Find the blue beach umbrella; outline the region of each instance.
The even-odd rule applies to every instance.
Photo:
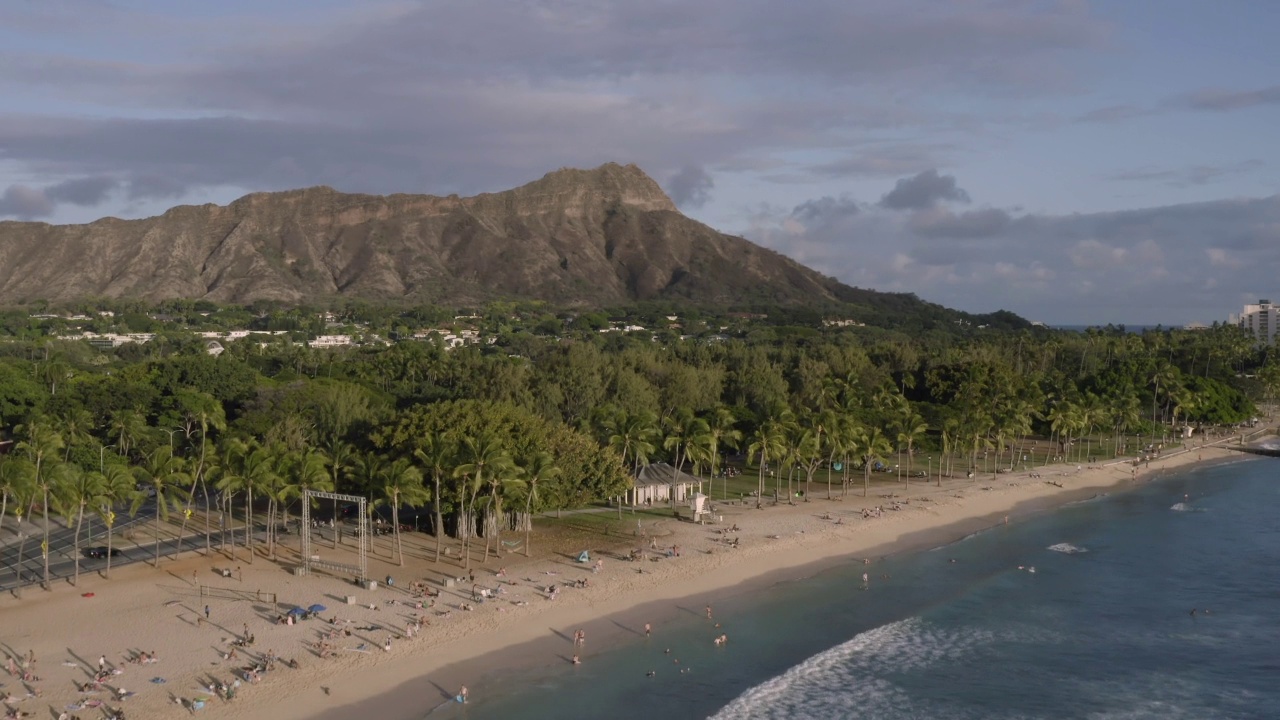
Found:
[[[288,611],[288,614],[293,615],[301,615],[307,611],[302,608],[296,607]]]
[[[320,613],[325,611],[328,609],[324,606],[319,604],[312,604],[308,609],[309,612],[313,613]]]

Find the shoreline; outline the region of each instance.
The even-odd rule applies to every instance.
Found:
[[[143,563],[116,569],[110,583],[88,574],[79,587],[46,594],[32,588],[24,602],[0,597],[0,650],[17,657],[31,647],[47,664],[40,666],[47,697],[20,699],[18,707],[28,711],[59,710],[75,699],[64,680],[84,681],[101,653],[127,672],[115,681],[138,693],[128,703],[130,715],[152,718],[204,694],[209,679],[229,680],[231,671],[262,651],[301,661],[301,670],[276,669],[257,686],[245,684],[235,702],[215,701],[201,712],[212,717],[338,720],[360,714],[381,717],[411,717],[448,700],[464,682],[476,695],[506,672],[565,662],[572,630],[585,627],[591,639],[584,657],[640,633],[642,627],[713,603],[727,606],[756,589],[807,578],[857,557],[880,558],[939,547],[1000,524],[1040,514],[1118,487],[1143,484],[1196,466],[1257,459],[1225,447],[1231,437],[1157,458],[1132,483],[1131,462],[1123,459],[1086,468],[1065,464],[933,484],[879,485],[868,499],[853,495],[756,510],[744,505],[723,506],[724,526],[741,523],[741,548],[731,550],[711,525],[644,518],[665,545],[681,545],[682,557],[639,564],[611,559],[597,576],[565,555],[544,550],[529,559],[514,554],[501,561],[512,565],[502,595],[470,612],[442,612],[468,598],[461,587],[443,590],[438,607],[425,611],[409,610],[402,586],[366,591],[332,575],[293,576],[287,559],[250,563],[238,556],[192,554],[161,565],[161,573]],[[350,622],[383,629],[337,640],[335,658],[321,661],[307,649],[310,638],[330,624],[275,625],[272,621],[285,607],[319,601]],[[370,576],[409,579],[462,573],[457,566],[398,567],[384,551],[370,558]],[[225,593],[212,599],[197,592],[196,575],[230,566],[244,567],[243,581],[199,578]],[[384,654],[383,639],[420,613],[430,616],[418,639],[400,639]],[[560,600],[548,601],[536,586],[583,576],[592,580],[590,589],[566,587]],[[236,662],[221,657],[244,626],[259,642]],[[134,671],[118,657],[144,650],[157,653],[162,662]],[[863,521],[862,508],[904,502],[901,510]],[[480,585],[493,584],[497,563],[475,564]],[[425,536],[417,536],[417,560],[429,554]],[[279,596],[276,604],[254,599],[257,590]],[[639,539],[612,537],[614,552]],[[4,678],[6,691],[21,690],[16,678]],[[201,605],[212,605],[212,618],[205,622]],[[345,594],[354,595],[359,605],[346,605]]]
[[[1191,460],[1189,448],[1166,456],[1160,461],[1187,455],[1182,461],[1150,468],[1137,482],[1123,474],[1096,483],[1054,488],[1054,493],[1026,498],[982,514],[961,517],[942,525],[930,525],[869,547],[856,541],[821,550],[800,564],[752,570],[730,565],[722,572],[696,584],[698,589],[673,596],[664,588],[653,588],[657,596],[595,608],[576,623],[590,630],[594,648],[610,649],[621,638],[638,635],[646,622],[656,624],[685,612],[696,612],[714,595],[718,602],[727,602],[782,583],[802,581],[858,558],[871,558],[873,563],[892,557],[946,547],[1005,524],[1028,519],[1097,497],[1100,491],[1124,491],[1164,479],[1173,472],[1181,473],[1204,467],[1252,461],[1259,459],[1230,449],[1208,445],[1195,450],[1213,449],[1213,457]],[[408,717],[416,713],[426,716],[451,700],[453,689],[465,684],[473,691],[511,672],[530,671],[551,662],[564,662],[566,635],[551,628],[541,630],[537,637],[507,641],[499,646],[479,651],[453,647],[443,648],[447,657],[434,659],[411,673],[395,673],[402,681],[353,702],[317,713],[312,707],[304,713],[279,715],[282,720],[301,720],[309,716],[321,720],[340,720],[359,714],[375,717]],[[1132,467],[1123,459],[1096,466],[1091,472]],[[1024,474],[995,475],[992,480]],[[590,658],[593,652],[583,651],[581,657]],[[430,708],[423,711],[423,699]]]

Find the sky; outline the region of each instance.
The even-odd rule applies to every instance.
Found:
[[[225,203],[247,193],[324,184],[349,192],[467,194],[513,188],[558,168],[634,162],[658,181],[687,215],[774,249],[853,286],[900,292],[976,313],[1004,309],[1050,324],[1214,322],[1260,298],[1280,298],[1280,60],[1274,46],[1280,3],[1263,0],[461,0],[0,0],[0,219],[80,224],[103,216],[146,217],[178,204]]]

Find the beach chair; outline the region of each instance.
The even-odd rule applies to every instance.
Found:
[[[589,550],[583,550],[577,558],[577,562],[585,564],[590,562]]]

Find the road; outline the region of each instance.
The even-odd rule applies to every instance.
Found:
[[[22,530],[27,534],[25,544],[20,542],[17,536],[8,537],[4,546],[0,548],[0,592],[41,584],[44,577],[44,562],[41,550],[43,532],[41,524],[26,521]],[[111,561],[112,568],[155,559],[155,542],[122,542],[118,539],[124,531],[154,522],[155,504],[148,503],[141,508],[136,516],[115,526],[116,539],[112,547],[119,552]],[[49,575],[51,583],[73,577],[75,570],[75,527],[66,528],[55,523],[51,516]],[[80,568],[82,574],[105,570],[107,562],[105,558],[95,559],[83,555],[86,548],[106,545],[105,526],[100,519],[86,517],[80,544]],[[188,528],[188,536],[179,543],[175,537],[160,542],[161,557],[206,548],[202,523],[198,528],[194,524]],[[221,532],[216,530],[211,533],[211,541],[216,547],[221,541]],[[5,522],[6,535],[15,528],[11,522]],[[22,552],[21,569],[17,567],[20,545]],[[236,535],[243,540],[242,532]]]

